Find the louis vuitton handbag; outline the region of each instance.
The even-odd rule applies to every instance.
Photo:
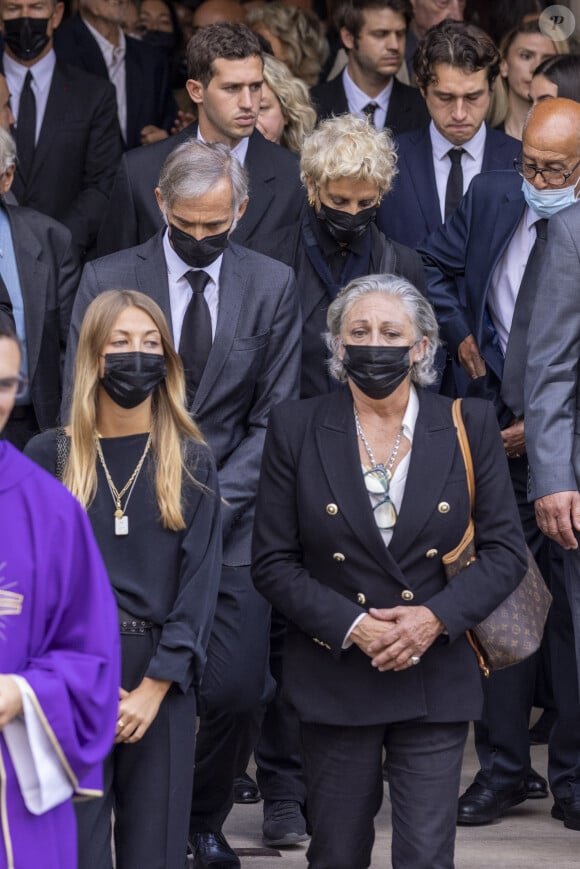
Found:
[[[492,670],[497,670],[516,664],[530,656],[539,648],[552,598],[530,550],[527,546],[528,568],[518,587],[482,622],[466,632],[467,638],[475,653],[480,667],[487,677]],[[465,533],[457,546],[441,558],[448,580],[452,580],[461,571],[467,569],[477,558],[473,517],[475,494],[475,481],[471,451],[461,412],[461,398],[453,402],[452,413],[465,466],[470,503],[470,517]]]

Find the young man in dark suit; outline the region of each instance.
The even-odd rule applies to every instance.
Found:
[[[69,386],[80,325],[87,306],[96,295],[110,288],[141,290],[155,300],[165,313],[186,369],[189,406],[218,463],[224,538],[224,561],[215,620],[201,692],[201,723],[197,738],[196,767],[190,830],[195,869],[239,869],[240,863],[220,831],[233,803],[233,784],[242,757],[244,764],[256,741],[260,705],[268,700],[274,687],[268,670],[269,608],[253,587],[250,574],[250,549],[254,504],[269,409],[285,398],[298,396],[301,320],[293,270],[283,264],[230,241],[230,231],[249,205],[247,175],[223,144],[207,144],[192,140],[172,152],[163,167],[155,194],[165,226],[144,244],[86,264],[73,312],[65,376]]]
[[[243,24],[211,24],[197,31],[188,44],[188,92],[198,110],[198,121],[169,139],[128,153],[122,159],[107,213],[99,237],[98,249],[100,254],[106,254],[144,242],[162,226],[162,220],[153,194],[163,162],[173,149],[191,138],[226,144],[248,171],[253,196],[235,231],[234,239],[242,245],[254,235],[275,229],[297,219],[303,202],[296,155],[268,141],[255,129],[261,97],[263,60],[261,46],[257,36]]]
[[[113,85],[57,61],[53,48],[54,33],[63,18],[64,3],[50,0],[2,0],[4,39],[3,67],[11,94],[13,111],[17,119],[16,136],[19,157],[13,191],[20,205],[26,205],[60,221],[70,230],[77,252],[83,256],[92,246],[102,219],[122,150]]]
[[[343,72],[334,79],[316,86],[312,91],[312,98],[316,106],[319,119],[348,112],[359,115],[369,114],[377,128],[387,127],[396,135],[416,128],[427,122],[428,115],[423,98],[417,90],[399,82],[395,77],[404,59],[406,34],[412,17],[412,10],[409,0],[346,0],[339,7],[336,14],[336,25],[348,56],[348,62]]]
[[[520,149],[518,141],[486,126],[484,121],[489,107],[493,85],[499,72],[499,53],[490,38],[476,27],[457,21],[446,20],[428,32],[415,59],[417,82],[425,100],[432,121],[417,130],[401,135],[397,140],[399,173],[391,192],[382,202],[377,219],[378,227],[391,239],[414,248],[444,221],[455,208],[475,175],[483,171],[510,168]]]

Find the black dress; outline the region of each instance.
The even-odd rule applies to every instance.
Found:
[[[215,465],[207,447],[191,443],[187,453],[187,467],[199,485],[184,475],[182,505],[186,527],[181,532],[163,529],[155,492],[155,458],[150,448],[129,498],[121,499],[128,518],[128,535],[115,535],[115,506],[101,462],[97,459],[97,493],[87,511],[116,596],[121,618],[134,633],[122,633],[122,687],[131,692],[145,677],[173,682],[148,732],[139,743],[117,745],[105,763],[105,797],[76,807],[79,830],[79,864],[85,869],[112,869],[109,841],[111,809],[115,810],[115,840],[118,869],[144,869],[161,866],[184,869],[194,764],[196,695],[202,676],[221,572],[221,538],[220,505]],[[145,448],[148,434],[100,439],[103,455],[114,485],[121,490],[133,472]],[[57,475],[57,431],[51,430],[35,437],[28,445],[27,454],[50,473]]]

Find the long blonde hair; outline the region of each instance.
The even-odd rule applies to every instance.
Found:
[[[305,136],[312,132],[316,124],[317,116],[309,95],[308,89],[302,80],[292,75],[287,65],[274,57],[269,55],[264,55],[264,63],[263,76],[266,83],[280,103],[282,114],[287,123],[282,133],[280,144],[299,155]]]
[[[152,410],[151,445],[156,465],[155,484],[157,500],[163,526],[171,531],[185,528],[181,499],[183,473],[195,481],[185,463],[188,442],[205,443],[200,431],[185,409],[185,387],[182,363],[173,346],[165,316],[157,304],[147,296],[139,292],[126,290],[109,290],[96,297],[86,311],[80,332],[76,358],[70,417],[71,445],[63,476],[63,483],[87,509],[95,497],[97,486],[96,464],[97,460],[96,439],[98,397],[99,393],[99,358],[121,312],[127,308],[134,307],[144,311],[153,321],[160,335],[167,372],[165,378],[152,394]]]

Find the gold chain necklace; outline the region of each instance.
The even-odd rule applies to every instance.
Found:
[[[135,484],[151,445],[151,432],[149,434],[145,448],[137,465],[126,483],[121,490],[118,490],[114,484],[104,458],[98,435],[95,439],[97,453],[105,474],[106,479],[115,505],[114,517],[115,521],[115,536],[127,536],[129,532],[128,517],[125,513]],[[128,491],[127,499],[123,509],[121,500]]]

